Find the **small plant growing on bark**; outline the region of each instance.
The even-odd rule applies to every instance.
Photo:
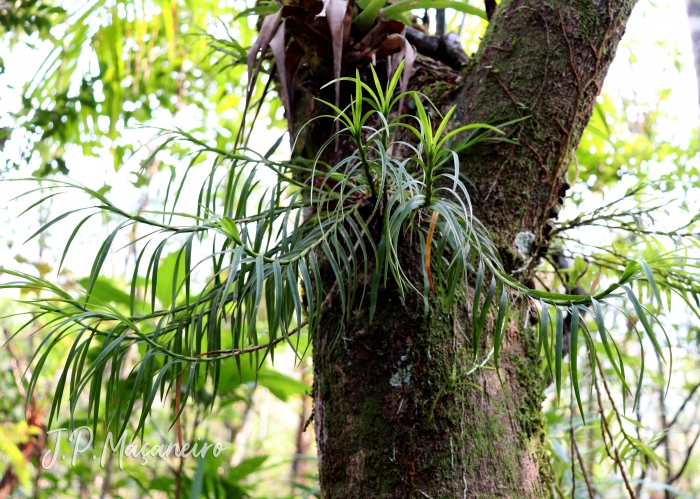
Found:
[[[123,433],[133,410],[141,400],[138,430],[142,429],[155,397],[164,398],[176,384],[176,419],[192,394],[196,378],[207,376],[216,392],[221,361],[240,362],[240,354],[254,353],[258,363],[274,353],[274,346],[285,341],[300,357],[299,329],[315,330],[331,296],[338,294],[345,317],[350,315],[359,302],[369,299],[373,316],[380,287],[393,283],[403,294],[421,295],[427,313],[436,294],[451,308],[458,290],[472,287],[471,332],[476,364],[490,308],[494,310],[492,352],[495,369],[512,300],[525,299],[538,306],[540,348],[559,395],[562,384],[565,313],[570,316],[572,353],[583,343],[592,344],[593,334],[583,316],[593,316],[605,354],[627,392],[634,389],[626,384],[623,359],[603,320],[603,308],[622,298],[632,302],[642,327],[634,326],[641,342],[645,334],[661,358],[665,358],[654,323],[664,332],[651,309],[642,305],[632,286],[644,284],[651,291],[658,307],[662,306],[661,289],[678,294],[687,302],[698,297],[691,270],[697,267],[672,253],[647,261],[630,261],[618,281],[592,295],[561,294],[528,288],[505,272],[488,233],[471,212],[468,190],[459,167],[458,153],[483,141],[505,140],[503,129],[513,123],[453,125],[453,107],[443,116],[426,97],[416,92],[397,92],[402,64],[384,89],[373,70],[373,87],[358,76],[344,79],[355,85],[354,100],[343,110],[325,101],[334,114],[319,118],[336,120],[341,126],[323,147],[331,147],[338,136],[348,135],[357,149],[334,166],[322,163],[320,150],[315,161],[271,159],[279,141],[263,156],[243,147],[229,152],[211,147],[180,131],[179,138],[198,147],[199,154],[213,156],[212,169],[201,188],[197,212],[189,215],[176,210],[186,177],[172,188],[174,198],[163,214],[131,215],[97,192],[74,182],[54,180],[44,188],[52,192],[33,206],[65,191],[80,191],[97,204],[60,215],[42,226],[32,238],[77,212],[90,211],[72,230],[63,257],[83,224],[96,213],[107,213],[122,220],[100,247],[84,292],[77,297],[44,279],[4,268],[4,272],[21,280],[2,286],[42,291],[40,297],[26,302],[33,322],[44,317],[44,336],[34,355],[29,393],[36,387],[46,357],[59,343],[73,339],[49,417],[49,427],[59,413],[65,396],[72,414],[83,391],[88,391],[91,425],[105,419]],[[102,300],[96,292],[101,269],[119,232],[139,222],[153,229],[136,262],[131,283],[128,315]],[[103,382],[118,372],[128,350],[134,346],[141,352],[132,389],[126,392],[119,383]],[[401,247],[408,241],[423,256],[422,281],[402,266]],[[160,258],[167,244],[180,246],[174,273],[161,275]],[[469,373],[457,373],[436,395],[433,410],[441,392],[471,383],[462,380]],[[158,281],[171,281],[170,306],[157,299]],[[575,354],[570,356],[570,374],[579,406],[581,402]],[[418,116],[396,112],[403,99],[413,99]],[[332,287],[323,288],[322,265],[328,265],[336,279]],[[208,265],[212,275],[205,282],[193,278],[194,271]],[[267,331],[259,331],[257,319],[262,307],[267,315]],[[262,188],[262,171],[276,179],[270,187]],[[399,130],[411,132],[412,142],[397,140]],[[151,255],[145,252],[150,243],[155,247]],[[199,251],[205,242],[214,249]],[[146,266],[145,281],[137,278]],[[607,216],[601,211],[590,220]]]

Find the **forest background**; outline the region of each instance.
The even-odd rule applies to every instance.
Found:
[[[264,12],[252,2],[195,0],[109,2],[89,0],[49,6],[36,2],[3,5],[0,33],[0,256],[1,266],[48,278],[71,293],[87,286],[94,256],[117,223],[104,213],[87,221],[64,256],[63,249],[73,230],[57,225],[31,239],[37,230],[59,214],[84,206],[85,200],[61,195],[35,206],[48,193],[41,191],[15,199],[36,185],[17,180],[31,176],[46,180],[71,178],[137,212],[163,210],[173,178],[198,187],[182,190],[181,206],[196,206],[199,186],[208,174],[206,159],[193,159],[187,146],[161,147],[172,136],[159,130],[182,131],[204,143],[223,148],[233,140],[242,114],[247,77],[243,60],[257,33],[257,15]],[[182,416],[186,440],[225,441],[228,451],[180,466],[176,460],[153,462],[147,468],[127,459],[123,470],[111,459],[103,471],[96,462],[60,463],[52,470],[39,470],[36,455],[49,446],[28,446],[45,427],[67,350],[52,350],[33,396],[27,401],[27,382],[19,379],[41,338],[30,334],[8,341],[23,321],[16,298],[32,298],[32,288],[20,292],[5,290],[0,298],[4,346],[0,351],[0,494],[12,497],[195,497],[225,491],[225,497],[281,498],[312,497],[318,493],[310,393],[312,378],[309,356],[300,361],[284,343],[277,348],[274,365],[267,361],[259,372],[243,361],[243,372],[225,371],[214,412],[208,409],[210,393],[202,389]],[[635,8],[568,177],[573,187],[558,218],[563,223],[624,197],[630,188],[646,182],[656,185],[655,202],[665,208],[654,212],[654,227],[674,227],[700,211],[698,89],[686,6],[677,1],[641,1]],[[626,413],[628,429],[660,457],[656,466],[643,467],[654,459],[637,456],[626,462],[640,497],[700,497],[699,404],[700,326],[680,305],[664,316],[675,358],[672,378],[649,349],[643,391],[636,412]],[[619,497],[624,488],[616,463],[605,459],[596,418],[573,421],[556,401],[552,385],[546,391],[548,443],[558,494],[588,496],[580,470],[572,481],[570,435],[575,427],[590,482],[601,497]],[[132,277],[140,233],[136,226],[115,240],[95,290],[115,307],[128,307],[130,297],[123,290]],[[595,277],[587,270],[599,254],[577,254],[581,241],[614,247],[621,253],[635,252],[638,242],[593,225],[581,228],[569,243],[571,281],[589,289]],[[289,155],[283,106],[271,95],[260,106],[260,118],[248,145],[263,153],[276,143],[275,158]],[[468,54],[475,51],[487,21],[447,9],[446,28],[458,33]],[[143,438],[152,441],[173,441],[172,408],[167,402],[155,408]],[[624,321],[612,330],[631,370],[640,362],[638,346]],[[160,265],[160,275],[173,275],[178,253],[165,250]],[[164,278],[155,293],[166,308],[174,290]],[[413,13],[435,31],[435,11],[418,9]],[[545,287],[556,271],[544,260],[539,274]],[[640,205],[634,197],[615,206],[626,211]],[[56,427],[68,426],[59,416]]]

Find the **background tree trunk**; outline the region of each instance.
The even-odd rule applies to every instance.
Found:
[[[491,338],[485,337],[475,360],[470,342],[469,290],[462,290],[461,306],[448,311],[436,296],[425,319],[422,303],[402,302],[395,289],[381,290],[377,314],[370,325],[367,303],[339,327],[339,315],[326,314],[314,340],[315,419],[321,487],[324,499],[367,498],[452,498],[495,497],[526,498],[549,497],[552,478],[546,454],[544,421],[541,411],[543,381],[540,374],[536,335],[530,328],[526,304],[517,300],[507,329],[500,361],[503,385],[494,371],[479,369],[459,379],[479,386],[448,389],[452,373],[463,374],[486,358]],[[511,135],[520,145],[485,143],[461,158],[463,170],[473,183],[471,201],[475,212],[496,242],[507,270],[530,269],[537,259],[524,260],[515,250],[514,239],[519,232],[531,232],[537,237],[533,255],[547,244],[542,228],[555,212],[562,181],[589,116],[635,0],[504,0],[498,7],[478,51],[464,72],[451,75],[416,72],[412,83],[443,105],[458,105],[457,118],[462,124],[530,117],[512,128]],[[401,248],[405,260],[419,269],[419,256],[408,243]],[[527,270],[515,275],[526,279]]]
[[[700,103],[700,0],[686,0],[686,7],[690,31],[691,43],[694,59],[694,65],[696,73],[696,81],[698,85],[698,100]]]

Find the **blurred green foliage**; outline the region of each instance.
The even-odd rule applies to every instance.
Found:
[[[29,162],[41,165],[32,173],[43,178],[71,172],[68,150],[77,147],[84,156],[111,156],[116,169],[147,144],[125,140],[125,130],[174,120],[188,109],[196,109],[190,132],[225,149],[237,132],[245,85],[242,62],[256,32],[255,15],[269,12],[270,4],[223,3],[204,0],[140,2],[87,1],[56,8],[38,1],[1,4],[0,25],[10,46],[33,34],[32,44],[44,44],[47,56],[38,74],[22,91],[22,110],[14,116],[15,130],[24,129],[21,160],[6,164],[6,171],[26,172]],[[301,399],[310,388],[307,377],[289,361],[284,373],[261,355],[245,355],[239,365],[223,364],[217,394],[199,380],[182,421],[186,440],[225,441],[229,448],[217,458],[210,454],[179,469],[179,460],[124,461],[124,471],[111,461],[108,475],[97,460],[79,459],[74,467],[59,462],[55,469],[39,472],[37,456],[25,457],[21,451],[44,428],[26,424],[27,408],[48,418],[71,344],[61,344],[50,353],[44,371],[58,374],[37,387],[35,399],[26,400],[27,381],[17,376],[39,344],[41,321],[25,324],[20,316],[5,321],[7,332],[27,328],[0,355],[0,475],[5,476],[12,467],[17,478],[12,497],[146,497],[205,497],[311,497],[317,493],[315,472],[310,465],[302,475],[290,476],[290,466],[299,459],[313,462],[313,451],[298,457],[297,427],[308,423]],[[663,89],[655,102],[640,102],[608,93],[599,99],[568,176],[574,186],[566,198],[560,230],[537,274],[541,289],[591,289],[620,276],[628,260],[649,259],[676,248],[673,230],[694,219],[700,194],[697,132],[688,143],[660,132],[660,122],[667,118],[660,107],[672,91]],[[620,413],[619,418],[606,397],[599,398],[594,388],[591,357],[575,352],[582,387],[583,413],[555,406],[553,388],[546,389],[552,467],[556,474],[556,494],[588,498],[587,477],[600,497],[618,497],[624,494],[618,467],[605,458],[615,441],[635,485],[646,479],[644,491],[670,491],[676,497],[698,497],[700,461],[692,452],[700,430],[696,419],[700,329],[687,312],[690,305],[664,296],[666,311],[657,310],[651,288],[638,291],[660,317],[669,335],[674,358],[673,379],[669,386],[668,367],[654,357],[652,345],[638,342],[639,318],[631,302],[623,306],[624,319],[605,316],[631,387],[640,384],[643,411],[631,412],[632,402],[609,363],[600,364]],[[183,175],[176,160],[190,154],[190,149],[173,147],[169,157],[150,158],[131,174],[134,188],[146,190],[157,176]],[[91,297],[126,313],[133,301],[126,287],[134,278],[126,272],[96,279]],[[183,299],[184,290],[173,292],[173,275],[183,273],[175,252],[161,258],[155,297],[165,309]],[[141,437],[148,442],[172,442],[173,396],[158,402]],[[129,392],[134,386],[142,351],[125,354],[122,375],[113,381]],[[264,112],[267,126],[284,128],[279,100],[269,97]],[[56,282],[74,294],[89,285],[89,278],[64,272]],[[46,276],[50,266],[45,260],[24,255],[17,249],[16,261]],[[88,419],[88,404],[81,400],[76,421],[55,421],[54,427],[78,426]],[[594,248],[588,227],[605,227],[607,238]],[[4,316],[23,310],[5,298],[0,303]],[[290,423],[266,434],[266,419]],[[621,203],[590,216],[600,205],[623,198]],[[571,261],[567,269],[553,263],[560,253]],[[94,447],[100,450],[105,442],[105,431],[98,431]],[[593,350],[603,359],[606,347],[597,339]],[[613,428],[614,438],[606,440],[602,419]],[[669,48],[673,66],[680,67],[678,50]],[[148,309],[145,296],[136,296],[137,308]],[[653,183],[653,189],[627,190],[641,183]],[[139,209],[163,209],[155,199]],[[64,248],[49,248],[55,264]],[[73,450],[64,437],[61,452],[69,456]],[[148,277],[139,274],[134,279],[142,286]],[[259,330],[266,330],[261,313]],[[647,375],[639,376],[645,361]],[[35,296],[30,286],[24,296]],[[563,386],[564,398],[572,387]],[[276,357],[286,358],[282,347]]]

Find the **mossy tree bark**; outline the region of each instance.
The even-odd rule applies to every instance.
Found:
[[[466,375],[475,363],[469,332],[469,289],[462,290],[462,306],[447,311],[436,297],[426,318],[421,303],[403,302],[393,288],[381,291],[378,312],[370,324],[366,303],[341,325],[334,313],[326,314],[314,340],[315,416],[321,487],[325,499],[368,498],[548,498],[552,479],[545,451],[544,421],[541,413],[542,389],[536,340],[529,326],[526,305],[517,301],[506,333],[500,362],[502,385],[494,371],[479,369]],[[515,251],[514,239],[519,232],[532,232],[536,237],[534,253],[547,242],[542,229],[556,207],[561,184],[636,0],[502,0],[477,53],[463,72],[450,78],[424,76],[420,83],[414,75],[414,87],[428,87],[444,106],[455,104],[462,124],[527,117],[511,131],[519,146],[484,144],[461,158],[462,169],[474,184],[470,198],[476,214],[496,242],[507,270],[530,266]],[[455,389],[448,387],[453,373],[465,375],[459,380],[474,384]],[[408,242],[402,252],[407,262],[420,258]],[[490,347],[490,338],[484,337],[476,362],[483,360]]]

